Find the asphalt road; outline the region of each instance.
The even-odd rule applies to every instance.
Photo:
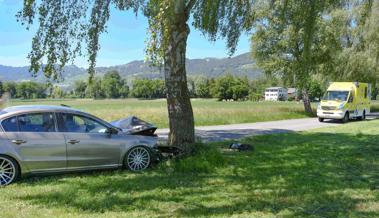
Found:
[[[303,119],[294,119],[277,121],[261,122],[254,123],[234,124],[226,125],[208,126],[204,126],[196,127],[195,130],[196,136],[201,138],[201,140],[207,142],[212,141],[216,141],[235,140],[249,136],[265,134],[281,133],[302,131],[309,130],[317,128],[333,126],[344,125],[337,121],[331,121],[319,122],[317,118],[305,118]],[[157,133],[161,140],[163,141],[167,140],[169,129],[158,129]],[[367,119],[374,119],[379,118],[379,114],[373,114],[369,116],[368,115]]]

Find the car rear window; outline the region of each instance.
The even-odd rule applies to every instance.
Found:
[[[26,114],[18,116],[18,119],[20,132],[54,132],[55,130],[55,126],[53,113],[37,113],[35,114]]]
[[[3,128],[5,132],[17,132],[18,130],[17,121],[17,117],[12,117],[7,119],[6,119],[2,121],[2,124],[1,122]]]

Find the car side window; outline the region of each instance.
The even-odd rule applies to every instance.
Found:
[[[17,132],[18,130],[17,119],[16,115],[15,117],[11,117],[6,119],[2,121],[2,124],[1,122],[3,128],[5,132]]]
[[[18,117],[19,131],[22,132],[55,132],[55,128],[54,117],[53,113],[35,113],[31,114],[27,114],[19,115]]]
[[[66,113],[62,113],[60,114],[59,115],[59,122],[58,124],[60,131],[65,132],[88,133],[105,133],[107,127],[99,122],[87,117],[73,114]]]

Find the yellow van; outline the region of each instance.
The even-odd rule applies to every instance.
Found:
[[[317,115],[320,122],[322,122],[326,119],[337,119],[346,122],[353,118],[363,120],[367,117],[365,116],[370,113],[371,86],[367,83],[351,82],[332,82],[328,88],[317,108]]]

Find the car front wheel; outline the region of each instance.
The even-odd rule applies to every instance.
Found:
[[[18,178],[19,172],[17,163],[12,159],[6,156],[0,155],[0,186],[5,186],[10,184],[16,180]]]
[[[134,171],[140,171],[144,170],[148,168],[151,162],[151,156],[149,151],[147,148],[140,146],[132,148],[129,152],[128,150],[128,152],[125,159],[125,165],[129,170]]]

